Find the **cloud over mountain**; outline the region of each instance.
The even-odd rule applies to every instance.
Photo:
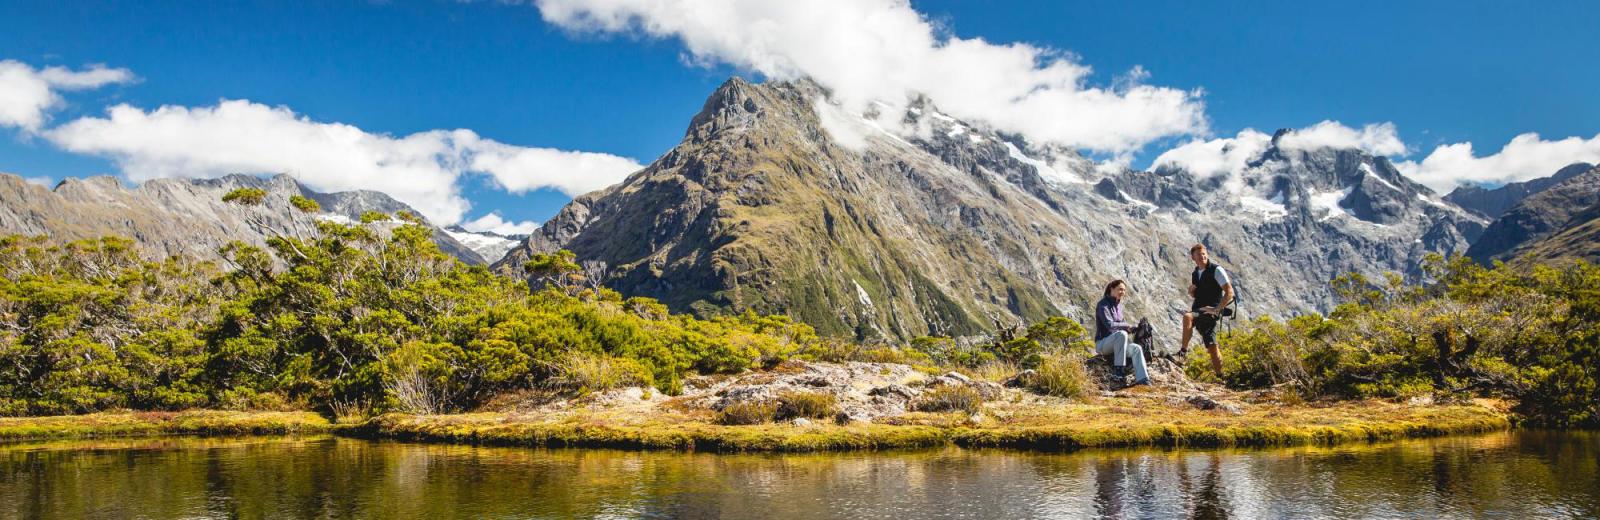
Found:
[[[822,0],[798,2],[771,2],[760,0],[536,0],[544,20],[572,31],[680,39],[695,63],[725,63],[781,80],[808,76],[830,90],[833,98],[858,114],[874,100],[896,104],[915,94],[927,95],[947,114],[970,121],[980,121],[1003,131],[1023,134],[1033,141],[1054,143],[1106,153],[1125,154],[1164,137],[1205,134],[1208,124],[1198,92],[1143,84],[1149,73],[1138,67],[1104,87],[1090,84],[1091,69],[1067,53],[1023,43],[997,43],[948,35],[904,0]]]
[[[418,209],[441,226],[460,222],[471,204],[462,196],[458,181],[467,174],[487,175],[507,191],[518,192],[551,187],[573,196],[612,184],[641,167],[636,161],[608,154],[515,146],[486,139],[467,129],[433,130],[399,136],[370,132],[348,124],[315,121],[284,106],[273,107],[245,100],[225,100],[208,107],[163,106],[149,111],[123,104],[110,107],[104,117],[85,117],[43,132],[49,140],[67,151],[110,157],[131,181],[168,177],[193,178],[217,177],[231,173],[287,173],[318,191],[380,190]]]
[[[97,63],[79,71],[57,66],[38,69],[14,60],[0,60],[0,127],[15,127],[27,132],[37,131],[47,120],[49,111],[60,106],[64,102],[58,92],[66,90],[82,90],[95,88],[110,84],[134,82],[136,78],[129,70],[120,68],[110,68]]]
[[[1544,140],[1536,133],[1524,133],[1515,137],[1497,153],[1480,157],[1475,154],[1473,142],[1440,145],[1420,162],[1406,161],[1396,166],[1408,176],[1437,191],[1446,192],[1463,183],[1484,183],[1497,184],[1528,180],[1548,176],[1567,165],[1576,162],[1600,163],[1600,134],[1588,139],[1573,137],[1556,140]]]

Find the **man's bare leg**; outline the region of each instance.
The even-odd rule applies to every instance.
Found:
[[[1179,351],[1181,353],[1187,352],[1189,344],[1191,340],[1194,323],[1194,312],[1182,314],[1182,338],[1181,347]]]
[[[1212,367],[1215,374],[1220,378],[1222,377],[1222,361],[1221,359],[1218,345],[1212,344],[1208,344],[1206,347],[1209,354]]]

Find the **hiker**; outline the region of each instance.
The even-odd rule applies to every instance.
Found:
[[[1111,356],[1113,375],[1120,379],[1125,375],[1127,363],[1131,360],[1135,377],[1134,385],[1149,385],[1143,349],[1140,345],[1131,341],[1131,335],[1136,326],[1125,321],[1122,302],[1127,290],[1125,282],[1119,279],[1108,284],[1103,297],[1096,306],[1096,323],[1095,350],[1097,354]]]
[[[1222,363],[1215,335],[1217,324],[1221,318],[1232,314],[1232,310],[1227,307],[1234,302],[1234,289],[1227,271],[1209,260],[1208,252],[1205,246],[1197,243],[1190,248],[1190,258],[1197,265],[1191,276],[1191,283],[1187,291],[1193,299],[1190,311],[1182,316],[1183,330],[1179,354],[1186,354],[1194,330],[1198,330],[1209,354],[1213,371],[1220,377],[1222,373]]]

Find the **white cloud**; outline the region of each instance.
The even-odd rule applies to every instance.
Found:
[[[133,82],[136,78],[129,70],[119,68],[113,69],[98,64],[76,71],[61,67],[48,67],[41,70],[15,60],[0,60],[0,127],[8,126],[18,128],[30,133],[38,130],[45,122],[49,111],[64,103],[58,91],[91,89],[109,84]]]
[[[1165,167],[1183,169],[1197,176],[1205,177],[1242,171],[1249,161],[1259,156],[1270,144],[1271,136],[1253,129],[1245,129],[1232,138],[1222,138],[1207,140],[1194,140],[1164,152],[1155,159],[1152,167],[1158,169]]]
[[[456,136],[456,145],[470,151],[469,169],[489,174],[501,188],[517,193],[544,188],[555,188],[569,195],[576,196],[606,187],[621,181],[628,174],[643,168],[641,164],[629,158],[600,153],[569,151],[546,148],[533,148],[508,145],[470,135]]]
[[[1258,158],[1272,143],[1272,136],[1252,129],[1245,129],[1234,137],[1205,140],[1196,139],[1164,152],[1153,161],[1152,168],[1180,168],[1202,177],[1241,172],[1251,160]],[[1309,151],[1328,148],[1341,149],[1358,149],[1373,155],[1384,156],[1404,155],[1408,149],[1398,136],[1395,126],[1391,123],[1368,124],[1358,130],[1334,121],[1323,121],[1312,126],[1288,132],[1277,141],[1281,149]]]
[[[530,234],[539,228],[539,224],[531,221],[509,222],[496,213],[492,212],[477,219],[460,224],[462,228],[474,232],[488,232],[503,235],[523,235]]]
[[[24,178],[24,181],[30,183],[38,185],[47,188],[53,188],[56,183],[53,179],[47,176],[36,176],[34,177],[28,177]]]
[[[137,182],[162,177],[206,178],[235,173],[288,173],[316,191],[367,189],[382,191],[412,206],[433,222],[446,226],[460,221],[470,204],[461,195],[457,179],[468,173],[485,173],[512,192],[551,186],[572,195],[616,182],[640,166],[631,160],[612,155],[519,147],[484,139],[469,130],[431,130],[398,137],[366,131],[348,124],[316,122],[285,107],[272,107],[244,100],[225,100],[214,106],[194,108],[167,105],[149,112],[126,104],[110,107],[105,118],[82,118],[43,132],[47,138],[65,150],[110,157],[129,179]]]
[[[1447,192],[1462,183],[1489,183],[1494,184],[1528,180],[1552,175],[1561,168],[1576,162],[1600,163],[1600,134],[1588,139],[1573,137],[1551,141],[1544,140],[1536,133],[1525,133],[1515,137],[1497,153],[1481,157],[1475,155],[1473,144],[1469,142],[1442,145],[1437,147],[1419,163],[1408,161],[1396,165],[1398,169],[1413,179],[1441,193]]]
[[[944,35],[905,0],[819,0],[783,2],[760,0],[539,0],[535,3],[546,21],[576,32],[637,33],[648,37],[681,39],[695,63],[726,63],[777,79],[813,78],[848,109],[859,114],[875,99],[901,105],[912,92],[927,95],[945,112],[968,121],[981,121],[1000,130],[1021,133],[1037,143],[1049,142],[1109,153],[1127,153],[1159,138],[1205,133],[1207,123],[1198,92],[1142,84],[1149,72],[1136,68],[1105,87],[1088,85],[1091,70],[1067,54],[1023,43],[999,44]]]
[[[1283,136],[1279,143],[1280,147],[1288,149],[1309,150],[1326,148],[1345,149],[1359,149],[1373,155],[1384,156],[1404,155],[1407,151],[1407,147],[1399,137],[1394,124],[1389,122],[1372,124],[1368,124],[1359,130],[1348,127],[1336,121],[1325,120],[1313,126],[1297,130]]]

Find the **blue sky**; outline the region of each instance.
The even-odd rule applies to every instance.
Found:
[[[84,117],[103,117],[107,106],[123,103],[148,111],[163,105],[206,107],[231,98],[289,110],[312,121],[352,125],[370,133],[402,136],[438,129],[468,129],[486,139],[510,145],[614,154],[647,163],[676,143],[708,94],[729,75],[762,76],[713,57],[712,66],[692,65],[679,38],[557,27],[541,18],[541,6],[487,2],[338,2],[0,2],[0,57],[36,68],[99,65],[129,70],[139,81],[61,93],[65,103],[51,111],[45,129]],[[1163,151],[1187,140],[1232,136],[1244,129],[1303,128],[1329,119],[1353,126],[1391,121],[1410,151],[1395,158],[1421,161],[1436,146],[1471,142],[1478,156],[1489,156],[1518,135],[1534,131],[1549,140],[1600,135],[1600,46],[1593,43],[1600,7],[1591,2],[1544,2],[1536,8],[1505,2],[1196,3],[1192,2],[992,2],[916,1],[911,6],[954,36],[999,44],[1019,42],[1065,51],[1095,71],[1088,82],[1105,86],[1137,65],[1150,73],[1143,83],[1201,94],[1207,133],[1163,136],[1128,154],[1134,167],[1146,167]],[[100,154],[69,152],[44,136],[0,126],[0,171],[50,179],[119,172],[119,165]],[[460,180],[471,219],[493,210],[509,220],[542,221],[570,197],[551,187],[512,194],[484,175]]]

